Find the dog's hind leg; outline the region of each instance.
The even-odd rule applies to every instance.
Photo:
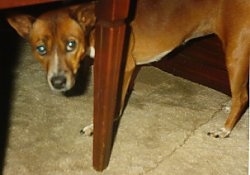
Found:
[[[217,138],[218,137],[228,137],[231,131],[244,112],[247,106],[248,102],[248,92],[247,88],[249,73],[249,57],[250,59],[249,50],[249,43],[246,42],[250,40],[245,39],[243,39],[245,42],[238,43],[240,42],[230,42],[230,44],[226,49],[226,63],[229,77],[232,99],[232,101],[231,110],[223,128],[219,130],[211,132],[208,133],[208,134]]]

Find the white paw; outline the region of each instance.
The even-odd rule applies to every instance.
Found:
[[[93,134],[93,124],[91,124],[87,126],[80,130],[80,133],[87,136],[92,136]]]
[[[225,138],[229,137],[229,136],[231,132],[231,130],[224,128],[223,128],[213,131],[207,133],[208,135],[216,138]]]

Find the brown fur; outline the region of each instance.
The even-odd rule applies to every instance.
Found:
[[[80,5],[79,7],[78,5],[52,11],[43,14],[37,18],[35,18],[29,15],[15,15],[8,17],[8,21],[15,30],[31,44],[34,56],[43,66],[47,73],[47,78],[51,88],[57,91],[65,91],[71,89],[75,82],[75,77],[81,61],[87,53],[90,46],[94,47],[90,33],[95,23],[95,16],[93,13],[95,7],[94,3]],[[76,44],[72,51],[67,51],[67,45],[69,41],[74,41]],[[46,46],[46,54],[40,54],[37,50],[39,46]],[[59,83],[55,88],[52,81],[56,78],[59,78],[53,83],[59,82]],[[67,82],[60,82],[60,78]]]

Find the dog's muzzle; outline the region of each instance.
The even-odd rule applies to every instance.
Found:
[[[48,82],[52,90],[60,92],[63,92],[71,89],[74,85],[74,77],[71,75],[64,73],[60,73],[58,74],[53,74],[52,76],[48,76]]]
[[[67,80],[65,76],[63,75],[59,75],[57,76],[53,76],[50,81],[51,81],[51,85],[52,85],[54,89],[59,90],[64,90],[66,88]]]

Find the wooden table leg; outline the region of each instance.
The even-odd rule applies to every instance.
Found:
[[[129,6],[129,0],[100,0],[97,6],[96,11],[98,21],[96,29],[96,46],[95,44],[96,54],[94,64],[94,130],[93,153],[93,166],[98,171],[103,171],[108,165],[112,148],[113,122],[116,114],[117,100],[121,65],[123,46],[124,48],[124,39],[126,27],[125,20],[128,14]]]

